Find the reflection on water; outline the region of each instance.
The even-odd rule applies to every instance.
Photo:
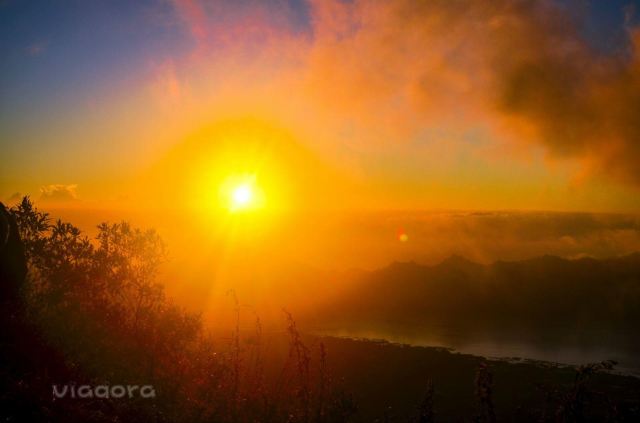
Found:
[[[464,330],[445,325],[430,325],[415,329],[385,327],[373,329],[365,328],[353,329],[337,328],[318,330],[319,334],[332,336],[376,340],[385,340],[390,342],[416,346],[441,347],[452,349],[457,352],[490,358],[511,359],[526,359],[572,365],[576,365],[607,360],[614,360],[619,363],[616,367],[617,372],[640,377],[640,344],[634,334],[627,331],[592,331],[588,333],[577,330],[569,331],[564,328],[559,328],[544,334],[523,333],[511,330]]]

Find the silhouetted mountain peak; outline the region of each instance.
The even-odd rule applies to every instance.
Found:
[[[634,252],[627,255],[622,256],[617,258],[618,261],[629,262],[629,263],[640,262],[640,252]]]
[[[417,263],[413,261],[395,261],[393,262],[383,270],[391,271],[391,272],[396,271],[418,270],[424,268],[425,266]]]
[[[437,268],[448,269],[477,269],[483,267],[483,266],[477,263],[473,262],[462,256],[454,254],[444,260],[436,266]]]

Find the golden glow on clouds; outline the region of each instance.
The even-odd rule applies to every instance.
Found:
[[[31,135],[33,151],[26,150],[6,167],[7,183],[0,179],[6,196],[18,191],[37,194],[39,187],[53,183],[78,184],[79,199],[127,198],[136,205],[179,207],[229,212],[229,195],[218,192],[227,178],[253,176],[264,195],[255,190],[252,206],[265,210],[464,208],[473,209],[639,210],[637,127],[633,111],[640,95],[640,31],[629,28],[629,61],[593,56],[565,15],[547,2],[431,2],[427,5],[405,0],[382,2],[322,0],[310,2],[311,37],[281,25],[274,26],[256,10],[250,20],[218,19],[203,1],[174,1],[179,23],[193,36],[194,49],[149,59],[154,64],[130,85],[126,83],[103,98],[92,99],[92,107],[61,108],[60,115]],[[37,139],[57,139],[64,148],[44,151]],[[40,154],[61,159],[32,161],[22,159]],[[129,185],[137,175],[141,181],[134,189]]]

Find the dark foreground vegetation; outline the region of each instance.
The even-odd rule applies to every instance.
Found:
[[[155,277],[159,264],[166,258],[163,243],[154,231],[140,231],[125,223],[101,224],[96,239],[90,240],[71,224],[50,220],[26,199],[8,211],[0,205],[2,315],[0,412],[3,421],[128,422],[256,422],[434,421],[636,421],[640,416],[640,380],[606,373],[614,363],[605,362],[574,369],[544,368],[535,364],[490,362],[437,349],[403,347],[390,344],[305,336],[300,333],[292,316],[283,311],[283,334],[265,335],[257,317],[252,333],[241,332],[237,323],[224,339],[206,331],[198,315],[184,311],[166,298]],[[53,386],[151,386],[154,396],[99,397],[97,390],[83,398],[54,397]],[[240,308],[233,292],[228,297],[236,306],[236,322],[240,321]]]

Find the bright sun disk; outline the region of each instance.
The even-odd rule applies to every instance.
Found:
[[[248,208],[251,204],[254,197],[252,187],[247,184],[243,184],[233,189],[231,199],[232,206],[234,210],[239,210]]]

